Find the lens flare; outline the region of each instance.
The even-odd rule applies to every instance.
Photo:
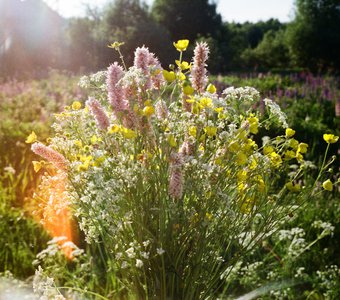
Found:
[[[66,237],[58,242],[58,243],[67,258],[72,260],[72,254],[73,248],[68,246],[62,246],[67,242],[77,243],[77,236],[74,231],[75,226],[70,210],[70,202],[67,190],[68,181],[67,180],[67,174],[61,170],[57,170],[54,174],[50,175],[45,174],[42,178],[40,189],[35,193],[34,198],[39,209],[35,216],[43,225],[46,230],[53,238],[58,237]]]

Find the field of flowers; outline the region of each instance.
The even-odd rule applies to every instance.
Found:
[[[39,132],[41,139],[47,139],[52,132],[50,127],[53,121],[53,113],[62,111],[66,105],[77,99],[82,99],[85,95],[77,86],[78,79],[61,73],[51,72],[47,79],[41,80],[16,81],[12,80],[0,83],[0,158],[0,217],[0,272],[10,271],[15,277],[26,278],[34,274],[34,267],[32,263],[38,253],[44,249],[49,238],[48,234],[42,229],[38,222],[34,221],[31,214],[34,206],[30,199],[40,179],[33,170],[32,161],[37,158],[31,151],[29,146],[25,141],[28,135],[33,131]]]
[[[80,79],[57,73],[52,73],[46,80],[23,82],[9,81],[0,85],[1,154],[0,171],[0,245],[0,271],[3,277],[21,278],[33,286],[38,299],[235,299],[250,292],[243,299],[336,299],[340,297],[339,221],[340,217],[338,148],[340,101],[339,78],[305,73],[289,75],[257,74],[208,77],[209,48],[205,42],[197,43],[192,60],[187,62],[182,59],[190,41],[181,40],[173,44],[179,56],[168,69],[163,69],[156,56],[145,47],[135,49],[133,66],[127,67],[123,61],[115,62],[106,70]],[[119,52],[121,44],[115,43],[110,46]]]

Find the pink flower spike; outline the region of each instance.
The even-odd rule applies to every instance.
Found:
[[[119,63],[116,62],[108,67],[107,76],[106,82],[108,94],[108,98],[114,112],[118,112],[122,111],[126,109],[126,102],[124,99],[124,93],[123,89],[118,83],[120,79],[124,76],[124,72],[122,67],[117,64]]]
[[[108,126],[109,128],[110,123],[109,119],[106,113],[100,104],[97,100],[91,97],[86,101],[86,105],[90,108],[90,110],[94,117],[96,121],[97,126],[102,130],[107,130]]]
[[[145,74],[148,72],[149,64],[149,59],[150,53],[148,49],[144,46],[142,47],[140,47],[136,48],[135,53],[134,62],[134,66],[140,69],[142,69],[144,74]]]
[[[203,93],[206,85],[207,85],[208,81],[206,66],[206,62],[208,58],[209,53],[209,49],[207,43],[205,42],[200,42],[202,43],[197,43],[194,52],[194,56],[191,74],[191,82],[194,89],[200,93]]]
[[[58,168],[62,170],[66,170],[67,166],[67,161],[63,155],[51,148],[42,144],[42,143],[37,142],[37,143],[32,144],[31,148],[34,153],[40,156],[50,162]]]
[[[143,46],[136,49],[135,51],[134,66],[142,70],[146,78],[146,82],[145,85],[147,89],[150,89],[152,84],[154,88],[159,89],[161,85],[164,81],[162,71],[163,70],[159,61],[154,54],[149,51],[149,49]]]
[[[145,86],[146,89],[150,89],[152,84],[150,76],[150,66],[149,59],[150,53],[147,47],[142,46],[144,47],[139,47],[135,50],[134,65],[136,67],[142,70],[144,74],[146,79]]]

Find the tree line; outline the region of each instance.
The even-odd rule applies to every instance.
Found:
[[[155,0],[150,8],[141,0],[112,0],[102,11],[88,8],[86,17],[65,20],[57,17],[51,12],[57,24],[48,31],[48,43],[41,42],[40,46],[33,45],[32,40],[27,40],[27,31],[18,29],[18,21],[12,29],[8,12],[15,2],[48,10],[41,0],[0,0],[0,6],[7,1],[7,10],[0,11],[0,23],[7,22],[0,27],[5,29],[0,32],[0,74],[18,71],[18,66],[7,62],[19,62],[23,51],[29,60],[31,55],[46,59],[42,61],[34,57],[39,67],[49,66],[77,71],[93,71],[104,68],[120,57],[106,46],[115,41],[124,41],[122,51],[127,64],[132,64],[134,48],[145,45],[158,55],[165,66],[171,63],[176,53],[172,46],[173,41],[185,38],[190,40],[192,48],[195,40],[206,40],[211,50],[211,58],[209,62],[209,68],[212,73],[224,73],[232,71],[285,69],[302,68],[314,71],[338,71],[340,67],[340,0],[295,0],[295,17],[290,23],[282,23],[275,19],[253,23],[237,23],[223,22],[221,16],[216,10],[216,3],[208,0]],[[11,50],[6,52],[6,31],[11,33]],[[39,41],[39,34],[34,35],[35,28],[31,28],[28,35]],[[32,9],[31,14],[37,13],[37,9]],[[28,29],[24,19],[24,29]],[[47,53],[41,57],[40,52]],[[7,11],[5,18],[1,17]]]

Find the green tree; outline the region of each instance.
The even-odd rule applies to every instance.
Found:
[[[81,68],[86,70],[90,70],[92,71],[96,69],[99,63],[98,60],[98,56],[97,52],[100,46],[95,37],[94,29],[96,26],[96,21],[87,17],[83,18],[75,18],[70,20],[68,26],[67,30],[68,44],[68,56],[69,60],[68,67],[72,70],[77,71]]]
[[[266,32],[263,38],[256,48],[252,49],[248,48],[241,54],[241,58],[249,68],[250,67],[262,69],[269,69],[274,67],[281,68],[285,68],[289,66],[290,62],[289,50],[286,41],[285,32],[282,28],[281,30],[277,31],[270,30]]]
[[[275,19],[271,19],[264,22],[262,21],[254,23],[246,22],[242,24],[238,23],[224,23],[222,37],[219,38],[221,47],[223,47],[223,52],[226,53],[224,63],[224,70],[236,70],[248,68],[254,68],[258,63],[250,54],[261,42],[265,35],[269,31],[276,32],[286,26]],[[271,48],[271,45],[267,43],[267,47]]]
[[[296,18],[288,28],[288,38],[290,49],[296,64],[301,66],[308,67],[314,70],[329,67],[340,68],[340,32],[339,28],[340,24],[340,0],[296,0]]]
[[[152,9],[152,14],[158,23],[164,26],[170,33],[171,39],[175,41],[176,40],[186,38],[192,41],[196,39],[199,36],[206,36],[210,35],[214,38],[222,26],[221,16],[216,11],[216,3],[211,3],[207,0],[155,0]]]
[[[98,35],[101,39],[101,43],[105,46],[115,41],[123,41],[125,44],[122,49],[126,62],[130,65],[133,59],[133,54],[136,47],[144,45],[148,47],[152,51],[159,55],[162,61],[168,61],[169,53],[170,38],[168,33],[163,27],[158,25],[148,12],[148,7],[140,2],[139,0],[116,0],[116,1],[108,5],[104,13],[103,20],[100,25]],[[110,49],[106,49],[102,51],[102,61],[103,65],[106,65],[113,62],[113,58],[118,59],[117,55]]]

